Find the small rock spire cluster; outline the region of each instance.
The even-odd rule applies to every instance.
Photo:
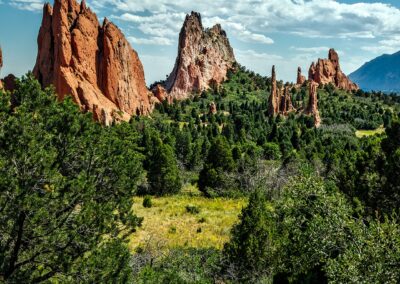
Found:
[[[286,84],[283,88],[279,89],[277,86],[275,66],[272,67],[271,86],[271,93],[269,97],[268,106],[268,112],[270,116],[275,116],[279,114],[285,116],[287,116],[289,113],[297,111],[292,104],[292,100],[290,90],[290,85]],[[319,84],[313,81],[310,81],[309,86],[309,97],[308,104],[304,112],[307,115],[314,116],[314,123],[315,127],[319,127],[321,124],[321,120],[318,108],[318,97],[317,92]],[[298,83],[297,86],[305,84],[305,77],[301,84]],[[298,72],[301,76],[301,69],[299,66]]]
[[[291,112],[295,110],[293,106],[289,86],[285,86],[284,88],[279,90],[277,86],[275,66],[272,67],[271,86],[271,90],[269,98],[269,103],[268,112],[270,116],[275,116],[279,114],[286,115]]]
[[[339,57],[337,53],[334,49],[329,49],[328,59],[318,59],[317,63],[312,63],[309,70],[309,81],[313,81],[319,84],[327,84],[331,83],[336,87],[343,90],[350,91],[358,90],[359,88],[356,84],[351,81],[341,70],[339,61]]]
[[[54,85],[59,98],[63,99],[66,95],[71,95],[74,101],[85,111],[92,111],[95,119],[107,125],[114,121],[129,120],[132,115],[138,115],[149,114],[152,109],[152,103],[145,82],[143,67],[136,52],[131,47],[120,30],[112,23],[105,19],[102,25],[99,24],[97,17],[86,5],[85,0],[79,4],[74,0],[55,0],[54,8],[49,4],[44,5],[42,22],[38,37],[38,51],[37,60],[33,72],[43,87]]]

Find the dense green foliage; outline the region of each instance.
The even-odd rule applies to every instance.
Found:
[[[334,282],[395,283],[399,281],[398,265],[400,251],[398,209],[400,205],[400,146],[399,99],[392,95],[358,92],[351,94],[336,89],[330,85],[320,87],[318,95],[323,125],[319,128],[313,127],[313,119],[298,112],[285,117],[268,117],[267,110],[271,80],[237,66],[236,72],[230,72],[228,81],[218,88],[204,92],[184,101],[158,105],[151,117],[137,117],[126,123],[104,127],[93,121],[90,114],[82,114],[69,98],[60,103],[51,89],[42,90],[30,74],[20,81],[14,94],[0,93],[0,280],[12,283],[49,282],[120,283],[158,283],[273,282],[277,283],[296,282],[317,283]],[[242,212],[239,223],[232,229],[232,238],[223,251],[181,248],[165,253],[143,250],[132,254],[124,241],[141,224],[142,219],[134,215],[133,195],[158,195],[179,194],[184,184],[197,185],[206,197],[226,197],[249,196],[249,205]],[[304,87],[291,89],[294,106],[302,110],[307,104],[308,90]],[[355,134],[355,130],[385,127],[386,133],[359,139]],[[188,205],[184,210],[194,215],[200,213],[199,208]],[[212,115],[208,109],[211,102],[215,102],[219,112]],[[140,206],[150,207],[152,198],[148,196]]]
[[[69,100],[59,103],[51,90],[41,91],[40,85],[29,75],[18,84],[18,89],[13,95],[11,105],[9,94],[0,94],[0,204],[1,216],[0,229],[1,233],[0,246],[0,277],[9,282],[18,283],[40,282],[50,278],[57,278],[62,282],[74,279],[99,277],[97,270],[102,270],[104,279],[110,279],[124,277],[126,264],[119,256],[127,253],[126,248],[122,241],[124,236],[134,231],[141,222],[132,212],[132,204],[131,197],[142,174],[141,160],[142,156],[137,150],[137,135],[125,132],[124,126],[116,128],[104,128],[94,123],[89,115],[82,115],[74,103]],[[104,262],[95,259],[111,249],[115,251]],[[87,267],[83,269],[82,264],[87,262]]]
[[[279,198],[271,199],[266,198],[265,192],[258,192],[253,195],[247,208],[243,210],[240,223],[232,229],[233,237],[231,242],[225,247],[225,252],[231,262],[235,263],[236,280],[256,282],[262,279],[275,282],[318,283],[334,282],[345,283],[397,283],[400,278],[398,267],[400,263],[400,247],[399,226],[396,219],[374,220],[369,217],[368,221],[358,217],[343,194],[338,191],[332,184],[324,182],[320,179],[307,174],[303,177],[297,177],[284,188]]]

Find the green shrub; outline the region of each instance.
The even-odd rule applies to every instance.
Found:
[[[206,223],[207,221],[205,217],[201,217],[198,222],[199,223]]]
[[[147,208],[151,208],[152,206],[152,200],[150,196],[145,196],[143,200],[143,207]]]
[[[186,207],[186,211],[191,214],[198,214],[200,213],[200,209],[196,206],[192,205],[187,205]]]

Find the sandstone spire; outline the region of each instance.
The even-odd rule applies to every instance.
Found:
[[[319,114],[318,105],[318,100],[317,91],[319,84],[315,82],[311,81],[310,80],[309,91],[309,100],[308,105],[305,111],[306,115],[312,115],[314,118],[314,123],[316,127],[319,127],[321,123],[321,119]]]
[[[105,19],[103,26],[99,24],[97,17],[86,5],[85,0],[79,4],[74,0],[55,0],[54,9],[48,4],[44,5],[42,22],[38,38],[38,51],[37,60],[33,72],[43,87],[54,85],[59,98],[63,99],[66,95],[71,95],[75,102],[84,110],[93,112],[95,118],[108,124],[115,120],[128,120],[133,115],[149,114],[152,107],[148,91],[145,84],[143,68],[137,54],[131,47],[120,30],[113,24]]]
[[[187,15],[180,33],[179,39],[178,54],[174,68],[167,80],[165,87],[172,97],[176,99],[185,99],[193,92],[200,92],[208,88],[212,85],[218,85],[223,82],[226,78],[228,70],[231,69],[236,61],[234,54],[226,34],[219,24],[209,29],[204,29],[202,23],[201,17],[199,13],[192,12],[190,15]]]
[[[213,115],[217,113],[218,112],[217,107],[215,103],[216,102],[211,102],[209,106],[209,114],[213,114]]]
[[[277,87],[276,76],[275,67],[273,64],[272,68],[271,85],[271,90],[269,100],[269,105],[268,112],[270,116],[274,116],[278,114],[279,113],[280,101],[280,97],[278,93]]]
[[[334,49],[329,49],[328,59],[318,59],[317,63],[312,63],[309,70],[309,80],[315,82],[319,84],[327,84],[331,83],[338,88],[348,91],[358,90],[359,89],[357,85],[349,80],[347,76],[342,72],[340,68],[339,57],[337,53]]]
[[[297,74],[297,85],[303,85],[306,80],[305,76],[302,75],[302,72],[301,67],[298,67]]]
[[[3,66],[3,61],[2,50],[0,46],[0,73],[1,75],[1,70]],[[3,85],[1,79],[0,82],[0,90],[3,89]]]
[[[292,103],[292,100],[290,92],[290,86],[285,86],[284,89],[283,94],[281,97],[280,108],[279,112],[284,115],[286,115],[295,110]]]
[[[0,72],[3,66],[3,59],[2,50],[0,46]]]

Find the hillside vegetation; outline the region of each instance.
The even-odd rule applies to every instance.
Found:
[[[398,218],[400,203],[400,111],[399,98],[391,95],[361,92],[347,93],[329,85],[320,87],[318,93],[322,125],[315,129],[313,119],[300,111],[284,116],[269,117],[267,112],[271,81],[238,65],[223,85],[179,102],[159,104],[151,117],[135,117],[129,122],[104,127],[93,121],[91,113],[83,114],[69,98],[60,102],[51,88],[43,90],[30,73],[17,81],[17,88],[13,94],[0,91],[0,280],[9,283],[295,283],[398,283],[400,279],[400,222]],[[308,104],[308,90],[305,86],[291,89],[293,106],[301,111]],[[210,102],[215,102],[217,113],[210,112]]]

